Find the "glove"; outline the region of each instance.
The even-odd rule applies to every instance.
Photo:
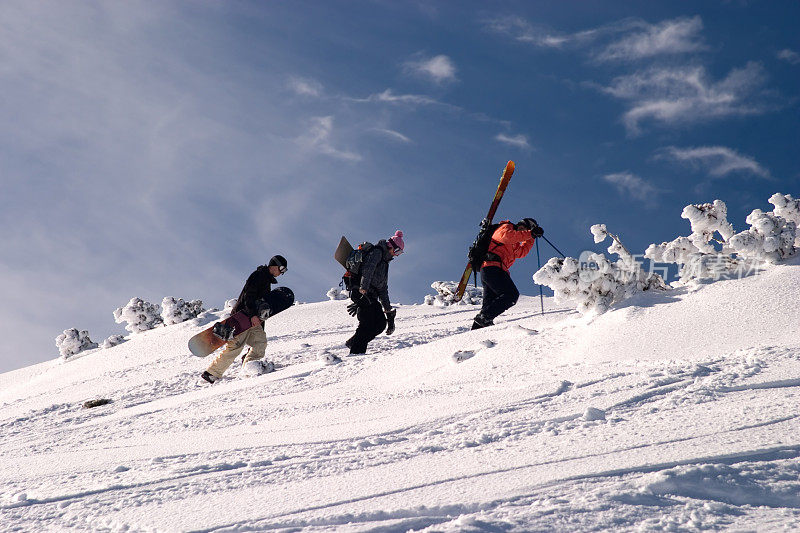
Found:
[[[354,302],[347,306],[347,310],[350,315],[352,316],[356,316],[359,307],[358,303]]]
[[[531,236],[534,238],[538,238],[543,236],[544,232],[543,228],[542,228],[538,225],[531,229]]]
[[[385,312],[386,317],[387,321],[387,325],[386,334],[391,335],[395,330],[395,323],[396,309],[392,309]]]
[[[255,305],[257,312],[257,316],[262,320],[266,320],[271,314],[271,309],[268,304],[266,300],[262,298],[256,301]]]

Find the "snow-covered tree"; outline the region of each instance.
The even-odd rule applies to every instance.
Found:
[[[161,309],[161,317],[165,325],[170,325],[179,323],[196,317],[204,311],[202,300],[194,300],[187,302],[180,298],[166,297],[162,300]]]
[[[338,287],[333,287],[327,292],[326,296],[331,300],[344,300],[349,298],[349,291],[339,289]]]
[[[468,285],[461,300],[455,303],[454,299],[458,286],[458,282],[448,281],[435,281],[430,285],[438,293],[435,295],[426,295],[424,299],[424,304],[444,307],[455,304],[462,305],[481,305],[483,300],[483,288]]]
[[[107,349],[118,345],[125,342],[125,338],[121,335],[111,335],[100,344],[100,348]]]
[[[135,297],[130,300],[126,306],[118,308],[113,313],[116,323],[127,323],[125,329],[132,333],[143,332],[155,328],[163,323],[160,313],[160,307],[156,305]]]
[[[99,347],[96,343],[92,342],[87,331],[80,331],[74,328],[66,329],[60,336],[56,337],[55,342],[61,356],[65,360],[83,351]]]
[[[532,277],[536,283],[550,287],[554,292],[556,302],[573,302],[581,314],[586,314],[591,312],[602,313],[608,310],[612,304],[622,301],[641,291],[667,288],[663,279],[659,274],[645,272],[617,236],[609,232],[604,224],[596,224],[590,228],[596,244],[608,238],[612,240],[607,252],[620,256],[616,263],[607,258],[604,254],[590,253],[581,261],[573,257],[551,259]]]
[[[797,227],[795,222],[786,219],[772,212],[765,212],[755,208],[745,220],[752,228],[736,234],[731,237],[729,243],[738,256],[743,258],[771,263],[776,263],[795,254],[797,250],[795,243],[797,236]]]
[[[727,205],[718,199],[711,203],[687,205],[680,216],[690,222],[691,234],[686,237],[681,236],[672,241],[659,244],[652,244],[645,250],[645,257],[657,263],[674,263],[679,265],[679,278],[682,283],[695,279],[716,279],[730,273],[739,266],[739,261],[731,255],[732,251],[728,245],[728,241],[734,234],[733,226],[727,221]],[[721,245],[719,251],[713,243]]]
[[[230,315],[238,302],[238,301],[237,297],[232,299],[226,300],[223,310],[224,313]]]
[[[710,243],[717,233],[721,236],[721,242],[727,242],[734,233],[733,226],[727,220],[727,205],[719,199],[712,203],[700,204],[691,204],[685,207],[680,217],[689,220],[692,233],[688,238],[701,253],[714,253],[718,250]]]
[[[685,207],[681,216],[690,222],[692,233],[687,237],[679,237],[673,241],[649,245],[644,256],[658,263],[675,263],[679,265],[679,277],[681,283],[699,279],[717,279],[757,267],[765,262],[775,263],[796,253],[800,242],[796,226],[800,220],[800,202],[790,196],[776,193],[769,200],[775,207],[774,212],[766,212],[756,209],[745,220],[752,228],[736,234],[733,227],[727,220],[727,208],[724,202],[716,200],[712,203],[690,205]]]
[[[776,193],[768,200],[774,207],[773,213],[789,221],[794,222],[796,227],[800,229],[800,199],[796,199],[789,195],[784,195],[780,193]],[[798,231],[795,237],[794,247],[800,248],[800,231]]]

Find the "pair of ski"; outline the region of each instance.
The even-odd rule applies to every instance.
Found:
[[[486,217],[482,223],[482,227],[487,227],[491,225],[494,216],[501,200],[513,174],[515,169],[515,163],[509,160],[501,176],[500,181]],[[473,271],[473,266],[470,261],[466,267],[458,285],[454,300],[457,302],[461,300],[468,284]]]

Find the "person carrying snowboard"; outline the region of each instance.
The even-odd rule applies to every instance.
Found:
[[[487,253],[481,267],[481,277],[483,289],[483,301],[481,311],[476,315],[472,326],[473,330],[493,325],[493,320],[502,313],[517,303],[519,292],[510,276],[509,269],[517,259],[525,257],[533,247],[536,238],[541,237],[544,232],[534,219],[526,218],[515,224],[507,220],[499,223],[499,227],[493,232]]]
[[[261,265],[249,276],[231,313],[232,314],[242,311],[250,318],[252,327],[236,336],[227,343],[225,350],[220,353],[206,370],[202,373],[201,377],[210,383],[216,382],[239,355],[247,344],[251,349],[242,362],[243,368],[248,369],[248,373],[257,374],[272,371],[274,367],[273,363],[263,361],[267,343],[266,335],[263,324],[265,319],[270,315],[270,309],[266,299],[271,290],[271,285],[277,284],[277,277],[287,272],[287,261],[283,256],[277,255],[270,259],[268,265]]]
[[[380,334],[388,325],[387,334],[393,334],[396,310],[391,307],[388,291],[388,276],[389,262],[404,252],[403,232],[399,230],[389,239],[379,241],[365,254],[360,271],[360,281],[355,282],[350,292],[350,296],[353,302],[347,307],[349,314],[358,318],[358,326],[353,336],[345,342],[351,354],[365,354],[368,343]]]

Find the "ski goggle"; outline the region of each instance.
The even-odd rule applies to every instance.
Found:
[[[285,274],[287,272],[288,268],[285,266],[279,266],[279,271],[281,274]]]
[[[392,253],[394,256],[398,256],[402,254],[403,254],[404,250],[401,248],[394,246],[392,248]]]

